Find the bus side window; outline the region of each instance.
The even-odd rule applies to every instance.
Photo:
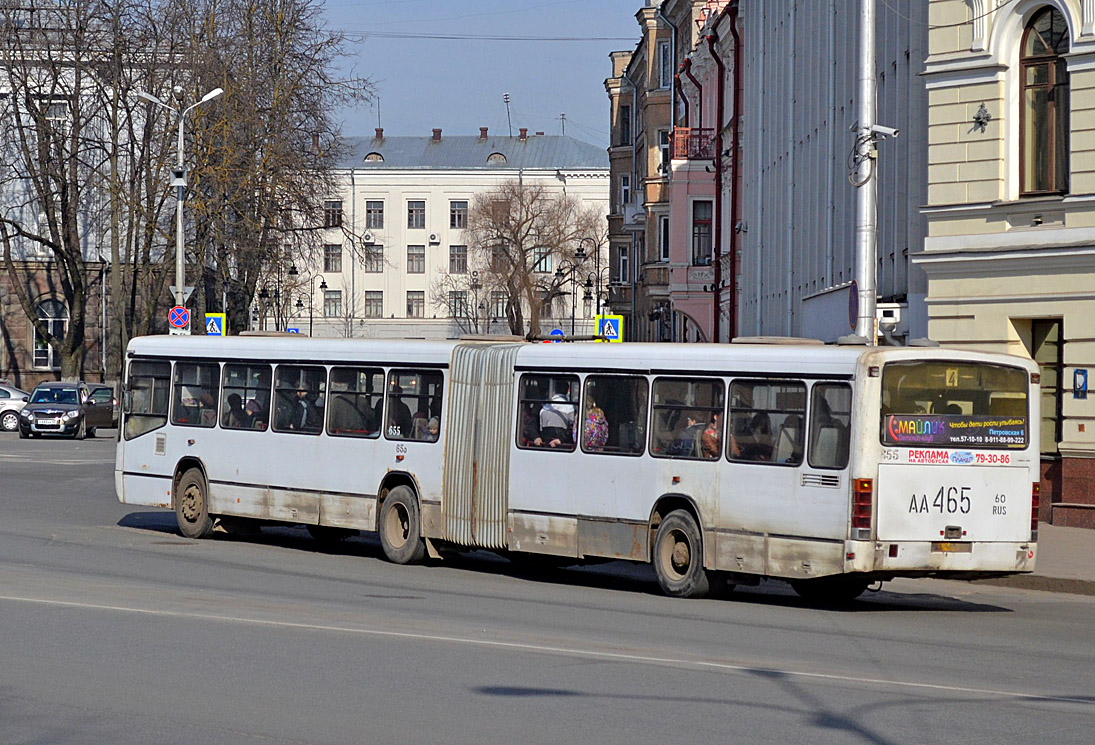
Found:
[[[659,457],[717,460],[721,452],[722,425],[725,391],[722,381],[703,379],[657,378],[653,387],[653,421],[650,446],[652,455]]]
[[[575,450],[575,437],[578,426],[578,401],[579,381],[576,375],[524,374],[520,378],[517,432],[517,445],[523,449],[541,449],[568,452]]]
[[[219,394],[219,384],[220,368],[217,363],[186,363],[180,362],[175,364],[174,390],[171,420],[173,424],[185,426],[214,427],[217,420],[217,398]]]
[[[130,364],[127,391],[129,402],[123,432],[126,440],[130,440],[167,424],[171,370],[170,363],[165,361],[143,361],[135,360]]]
[[[276,410],[273,425],[274,431],[289,432],[318,435],[323,429],[323,411],[325,404],[326,368],[318,366],[278,365],[275,374],[275,398]]]
[[[582,427],[583,431],[592,434],[593,427],[604,426],[604,434],[598,436],[595,446],[583,439],[583,451],[616,454],[639,455],[644,453],[648,397],[648,383],[646,377],[591,375],[586,380],[586,396],[587,404]],[[592,416],[597,413],[590,408],[591,404],[603,413],[599,416]],[[600,420],[598,424],[594,424],[594,419]]]
[[[804,383],[796,381],[733,381],[730,390],[730,445],[727,449],[727,458],[736,461],[797,465],[802,462],[805,438],[803,423],[805,418],[806,388]]]
[[[271,367],[267,364],[233,364],[229,363],[224,365],[221,410],[221,428],[263,431],[268,427],[271,391]]]
[[[331,371],[327,425],[328,434],[339,436],[378,438],[380,433],[380,411],[382,406],[384,374],[380,368],[334,367]]]
[[[400,369],[389,372],[387,404],[388,410],[384,436],[390,440],[407,440],[433,442],[438,441],[442,408],[443,374],[439,371],[429,370]]]
[[[811,401],[809,465],[816,468],[841,469],[847,467],[849,450],[852,394],[850,385],[842,383],[819,383],[813,386]]]

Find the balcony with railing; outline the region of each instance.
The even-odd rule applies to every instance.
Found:
[[[713,144],[715,131],[711,128],[693,128],[677,127],[672,134],[672,158],[679,160],[691,160],[712,159],[714,155]]]

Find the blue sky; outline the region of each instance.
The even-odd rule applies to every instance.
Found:
[[[507,134],[507,120],[503,94],[509,92],[513,133],[522,127],[551,134],[561,133],[560,113],[566,112],[566,134],[602,147],[608,145],[608,100],[602,83],[610,72],[609,51],[633,49],[640,31],[634,17],[644,0],[433,0],[429,2],[327,0],[328,26],[347,32],[352,55],[344,66],[375,81],[380,98],[380,120],[387,136],[427,136],[438,126],[447,134],[478,134],[479,127],[488,126],[492,134]],[[377,123],[376,105],[341,112],[344,135],[372,135]],[[479,39],[413,38],[433,35],[599,38],[593,41],[499,41]],[[393,39],[381,34],[410,35]]]

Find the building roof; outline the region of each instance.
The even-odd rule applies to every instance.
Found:
[[[444,136],[437,140],[431,137],[362,137],[346,138],[348,152],[336,162],[336,167],[367,169],[505,170],[532,169],[603,169],[607,172],[609,166],[607,150],[567,136],[547,135],[531,135],[526,137],[492,136]],[[488,157],[499,153],[505,158],[505,162],[489,162]],[[383,161],[366,161],[366,155],[379,154]]]

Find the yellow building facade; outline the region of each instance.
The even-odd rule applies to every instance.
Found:
[[[1034,358],[1041,365],[1043,470],[1041,519],[1057,524],[1095,527],[1095,395],[1086,392],[1087,370],[1095,371],[1095,0],[930,0],[929,54],[923,73],[928,96],[928,200],[923,211],[928,225],[924,251],[914,260],[928,275],[929,336],[946,346],[985,351],[1004,351]]]

